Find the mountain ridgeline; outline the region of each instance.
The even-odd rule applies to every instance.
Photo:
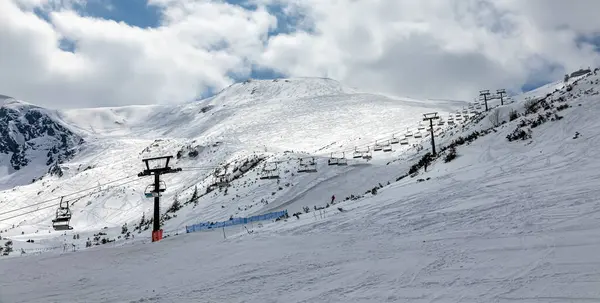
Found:
[[[10,99],[5,99],[0,109],[0,153],[7,156],[0,158],[0,166],[9,167],[9,172],[19,170],[27,166],[35,159],[40,162],[44,162],[46,166],[55,166],[72,158],[76,151],[75,147],[83,143],[83,138],[75,134],[51,116],[47,110]]]

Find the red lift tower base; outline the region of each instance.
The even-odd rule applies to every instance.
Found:
[[[152,232],[152,242],[158,242],[158,241],[162,240],[163,236],[163,231],[161,228],[160,230]]]

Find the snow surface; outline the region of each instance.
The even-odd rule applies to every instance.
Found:
[[[27,222],[7,233],[15,243],[15,249],[32,249],[20,258],[18,252],[0,259],[1,276],[0,301],[5,302],[366,302],[600,302],[600,241],[599,162],[594,155],[600,144],[598,76],[582,77],[570,93],[560,92],[572,107],[558,113],[565,118],[545,123],[532,130],[531,140],[508,142],[506,137],[523,118],[507,123],[467,145],[458,146],[458,158],[448,164],[440,160],[416,177],[395,181],[428,150],[401,149],[391,153],[373,153],[373,161],[349,160],[349,167],[327,166],[325,157],[319,159],[319,173],[301,175],[294,172],[299,150],[310,154],[331,152],[378,140],[377,134],[396,132],[419,122],[400,117],[381,130],[371,126],[381,120],[367,108],[361,108],[356,93],[346,97],[311,97],[303,102],[334,112],[340,105],[329,107],[313,99],[349,100],[347,104],[365,111],[360,120],[335,119],[330,125],[343,125],[347,132],[340,134],[320,128],[320,135],[293,146],[294,141],[302,138],[291,125],[282,134],[287,138],[269,141],[268,152],[249,148],[252,130],[269,130],[268,121],[282,127],[292,124],[302,132],[302,121],[263,119],[244,133],[232,127],[244,117],[222,114],[216,125],[201,124],[202,130],[189,131],[180,125],[166,132],[178,135],[155,143],[143,136],[141,118],[124,130],[111,130],[107,123],[90,124],[78,123],[80,130],[104,135],[68,165],[64,179],[48,179],[1,193],[5,204],[22,194],[34,200],[36,190],[74,192],[109,176],[112,181],[139,170],[140,151],[150,145],[150,153],[172,152],[199,133],[210,133],[222,138],[223,145],[205,147],[201,154],[214,155],[214,161],[183,158],[176,165],[200,168],[258,152],[281,161],[281,181],[256,181],[256,168],[234,182],[227,196],[217,190],[202,198],[196,207],[188,205],[164,226],[171,235],[192,221],[224,220],[237,209],[237,216],[327,203],[333,190],[339,199],[391,181],[376,194],[337,203],[333,207],[281,221],[169,237],[160,242],[149,244],[149,230],[128,241],[119,241],[76,252],[62,252],[62,242],[82,244],[72,240],[73,231],[62,237],[54,233],[34,232],[33,228],[43,228],[52,214],[41,211],[27,217]],[[82,199],[75,204],[74,226],[84,239],[104,224],[117,228],[151,206],[141,198],[145,183],[132,179],[131,183]],[[164,177],[171,191],[211,182],[199,168]],[[440,146],[476,130],[490,128],[490,120],[486,118],[439,133]],[[265,111],[264,118],[292,106],[293,102],[276,110],[279,100],[239,101]],[[498,107],[503,121],[511,110],[523,111],[525,96],[517,96],[514,103]],[[394,100],[372,97],[374,105],[394,109]],[[73,124],[75,112],[61,117]],[[90,164],[96,166],[84,172],[76,167]],[[415,115],[431,108],[414,106]],[[189,190],[179,195],[182,201],[189,195]],[[531,93],[543,98],[547,91]],[[23,242],[35,237],[36,245]],[[401,103],[407,112],[414,107]],[[22,200],[6,208],[25,204]],[[434,105],[445,109],[452,104]],[[269,204],[258,201],[269,197]],[[281,151],[291,147],[295,153]],[[257,111],[249,109],[243,115]]]

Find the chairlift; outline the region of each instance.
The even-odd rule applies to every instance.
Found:
[[[396,136],[392,135],[392,139],[390,141],[391,144],[398,144],[400,141],[400,139],[395,137]]]
[[[299,159],[300,163],[299,165],[300,167],[298,170],[299,173],[312,173],[317,172],[317,165],[314,156],[306,161],[302,158]]]
[[[219,187],[226,187],[229,185],[229,181],[227,176],[223,174],[224,175],[216,175],[216,182],[212,185]]]
[[[407,127],[407,132],[405,133],[405,137],[412,137],[413,135],[412,131],[410,131]]]
[[[377,143],[377,140],[374,147],[374,151],[382,151],[383,147],[381,144]]]
[[[334,157],[333,153],[330,154],[330,158],[328,160],[328,165],[334,165],[343,166],[347,165],[347,160],[345,157],[345,152],[342,152],[342,157]]]
[[[59,203],[59,207],[56,211],[56,215],[52,222],[54,230],[58,231],[67,230],[71,230],[74,228],[70,224],[70,220],[72,215],[69,206],[69,202],[67,201],[63,204],[63,198],[62,196]]]
[[[392,152],[392,148],[389,141],[383,146],[383,152]]]
[[[368,160],[372,159],[372,155],[370,149],[370,148],[369,146],[367,150],[364,154],[363,152],[362,158]]]
[[[463,119],[462,116],[458,116],[457,115],[456,120],[462,120]]]
[[[338,165],[339,159],[340,158],[335,158],[333,157],[333,153],[331,153],[330,158],[328,160],[328,165]]]
[[[355,151],[353,153],[353,158],[362,158],[363,154],[363,153],[357,150],[357,147],[355,147]]]
[[[446,122],[440,119],[437,124],[439,126],[443,126],[445,123]]]
[[[265,163],[262,169],[260,179],[279,179],[278,167],[277,162],[271,162],[275,165],[269,168],[267,165],[269,163]]]
[[[419,123],[418,130],[420,131],[425,129],[425,127],[426,126],[422,125],[422,123]]]
[[[158,192],[155,192],[154,187],[156,186],[153,184],[151,184],[147,186],[144,192],[146,198],[150,198],[157,197],[159,196],[161,192],[165,192],[166,190],[166,184],[164,181],[160,181],[159,184],[159,188]]]
[[[408,145],[409,143],[407,139],[404,139],[400,141],[400,144],[403,145]]]
[[[347,165],[347,159],[345,157],[345,152],[342,152],[342,156],[341,158],[337,158],[338,162],[337,160],[337,165],[339,166],[343,166]]]
[[[454,120],[450,119],[448,121],[448,125],[455,125],[455,124]]]
[[[422,138],[422,134],[420,132],[416,132],[414,135],[414,138]]]

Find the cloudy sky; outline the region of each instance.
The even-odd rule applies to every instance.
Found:
[[[531,88],[562,77],[565,73],[584,67],[600,65],[600,1],[590,0],[232,0],[0,0],[0,93],[48,107],[64,108],[184,102],[208,95],[234,82],[246,79],[297,76],[329,77],[363,90],[417,98],[439,98],[472,100],[480,89],[505,88],[514,91]]]

